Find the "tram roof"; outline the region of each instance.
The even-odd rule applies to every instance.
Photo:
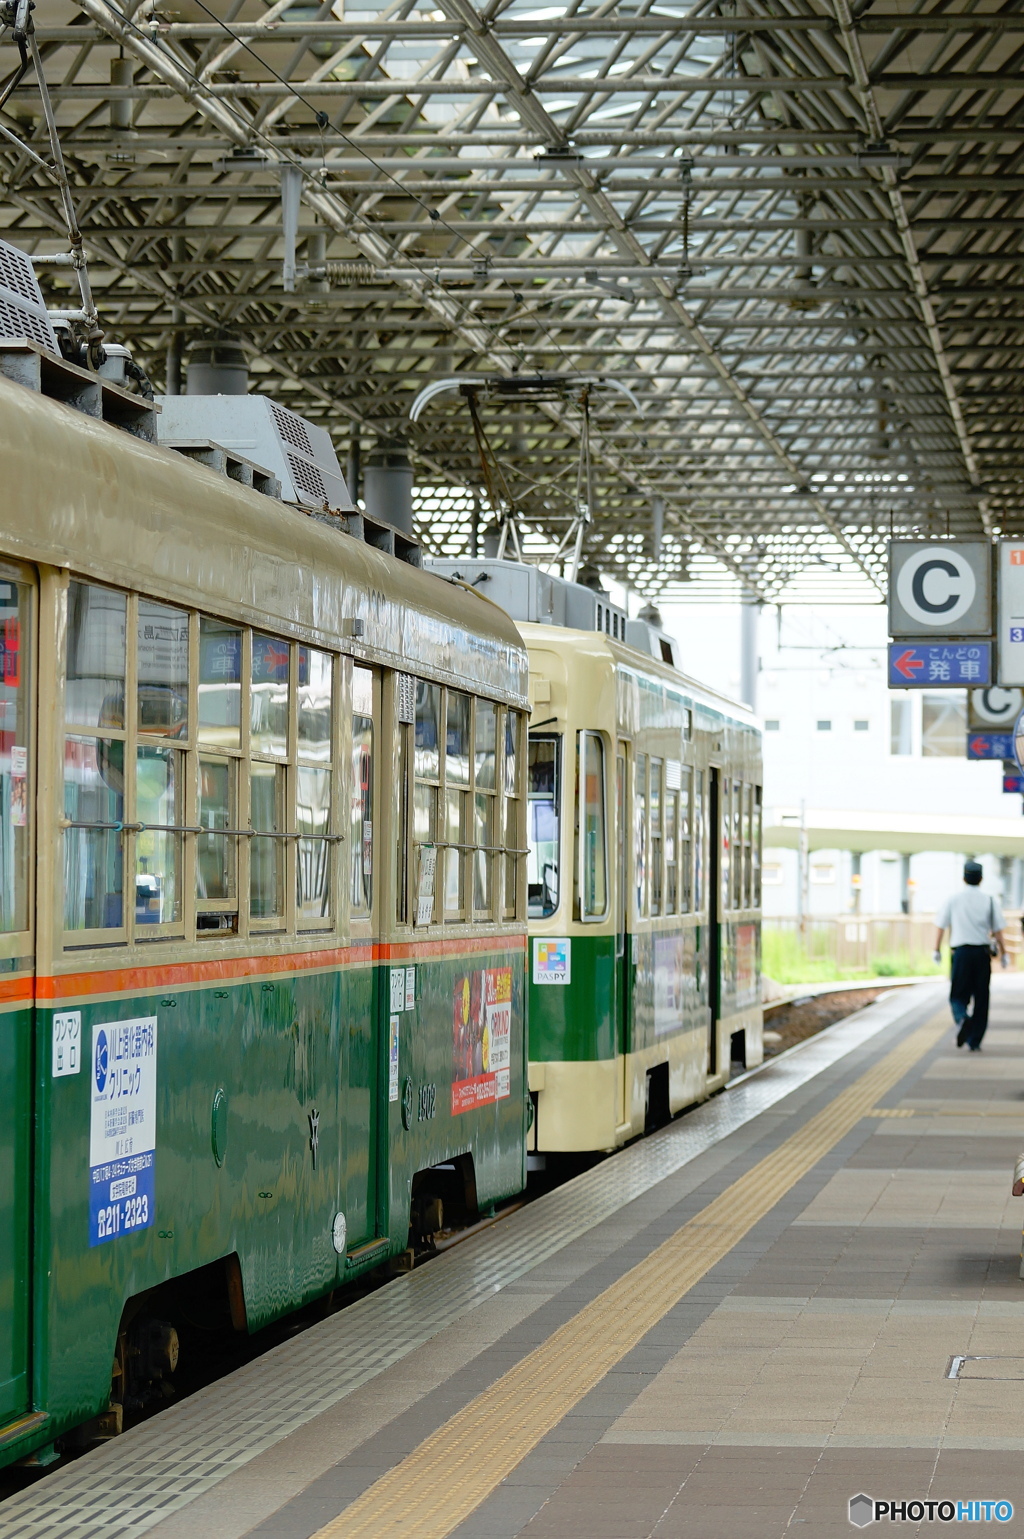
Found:
[[[505,613],[480,595],[393,558],[294,509],[166,449],[148,443],[0,377],[0,456],[5,484],[4,552],[261,627],[526,705],[527,659],[520,635]]]
[[[744,703],[719,692],[679,669],[602,633],[571,630],[561,627],[521,623],[520,630],[528,649],[543,646],[546,651],[572,656],[577,664],[588,659],[664,686],[674,694],[729,723],[759,731],[760,722]]]
[[[481,395],[480,416],[532,550],[550,549],[575,513],[583,383],[599,375],[627,385],[639,403],[590,387],[592,479],[586,555],[648,596],[878,601],[888,532],[963,535],[1024,531],[1024,442],[1019,397],[1022,303],[1018,101],[1024,12],[926,0],[914,7],[822,5],[747,15],[671,0],[645,10],[631,4],[456,3],[307,11],[262,0],[156,8],[135,20],[97,0],[37,0],[34,16],[107,334],[131,345],[159,386],[178,342],[228,334],[246,344],[257,385],[366,451],[402,436],[416,464],[418,535],[435,554],[464,555],[481,495],[481,466],[464,399],[445,396],[411,426],[408,406],[424,384],[445,374],[502,381]],[[58,196],[48,172],[5,137],[0,234],[31,253],[62,250]],[[284,290],[281,164],[302,176],[297,258],[322,274]],[[31,74],[13,91],[6,128],[45,154],[46,132]],[[50,301],[67,304],[70,273],[44,269]]]

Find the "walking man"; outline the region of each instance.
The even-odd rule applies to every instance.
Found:
[[[943,904],[936,917],[935,960],[940,962],[943,933],[948,927],[952,954],[950,1004],[957,1032],[957,1047],[968,1046],[971,1051],[978,1051],[987,1026],[992,955],[998,953],[1004,968],[1007,961],[1002,932],[1004,920],[999,901],[980,891],[982,867],[976,860],[967,860],[963,869],[964,887]]]

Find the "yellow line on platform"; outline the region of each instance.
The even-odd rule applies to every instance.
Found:
[[[555,1425],[641,1340],[654,1325],[764,1218],[784,1195],[804,1177],[949,1030],[945,1010],[907,1038],[680,1229],[453,1417],[314,1535],[312,1539],[376,1539],[395,1533],[405,1539],[443,1539],[472,1513]]]

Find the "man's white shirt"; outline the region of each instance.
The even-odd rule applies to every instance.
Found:
[[[936,926],[941,929],[950,928],[950,947],[955,948],[962,945],[988,945],[991,931],[1003,929],[1004,919],[999,901],[979,888],[966,885],[945,902],[936,916]]]

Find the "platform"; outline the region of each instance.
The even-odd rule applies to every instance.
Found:
[[[398,1535],[429,1539],[762,1539],[849,1536],[848,1499],[1014,1500],[1024,1449],[1024,1285],[1018,1274],[1023,1201],[1009,1196],[1014,1161],[1024,1143],[1024,980],[995,978],[992,1023],[981,1055],[956,1052],[941,981],[897,991],[758,1071],[680,1120],[121,1438],[56,1472],[0,1507],[0,1539],[244,1539],[338,1539]],[[1024,1501],[1016,1514],[1000,1531],[1024,1532]]]

